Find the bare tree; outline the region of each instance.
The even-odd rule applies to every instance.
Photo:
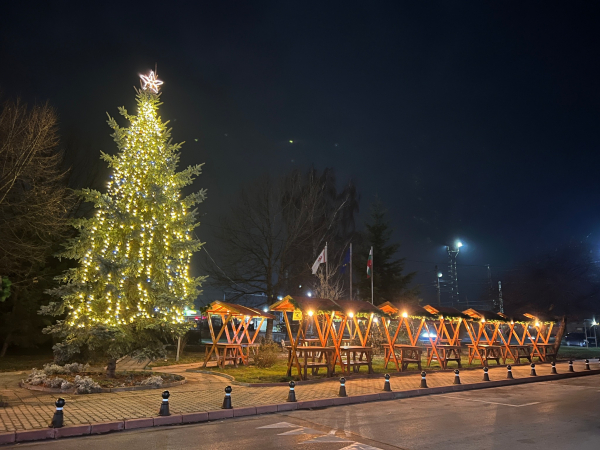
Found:
[[[53,109],[47,104],[36,106],[30,109],[18,100],[14,102],[5,102],[0,113],[0,274],[11,279],[11,294],[1,316],[4,343],[0,355],[4,354],[18,325],[15,319],[19,309],[20,293],[39,281],[40,271],[49,255],[54,244],[69,232],[68,220],[73,201],[73,194],[67,187],[65,171],[62,167],[63,155],[58,149],[57,118]]]
[[[306,174],[296,171],[280,179],[264,177],[242,189],[238,201],[222,219],[216,237],[219,243],[217,261],[210,261],[206,268],[210,275],[209,282],[214,285],[227,288],[234,293],[234,298],[250,294],[264,294],[269,304],[274,302],[278,295],[284,293],[294,293],[306,278],[310,276],[310,265],[328,238],[333,239],[339,231],[339,222],[349,214],[342,212],[353,203],[349,201],[332,201],[327,181],[313,170]],[[271,320],[267,324],[267,339],[271,338],[273,324]]]

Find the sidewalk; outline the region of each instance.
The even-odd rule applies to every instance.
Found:
[[[161,403],[161,389],[139,391],[83,395],[65,395],[66,404],[64,410],[65,426],[107,422],[156,417]],[[19,380],[24,377],[23,371],[0,374],[0,393],[9,406],[0,409],[0,433],[23,430],[46,429],[55,409],[56,394],[28,390],[17,387]],[[172,415],[220,410],[224,396],[224,387],[230,383],[227,379],[214,375],[200,373],[186,372],[187,368],[196,368],[198,363],[178,366],[161,367],[156,370],[184,375],[187,379],[187,384],[170,388],[171,397],[169,402]],[[249,387],[233,385],[232,400],[234,408],[255,407],[285,403],[289,388],[285,384],[275,387]],[[307,385],[297,384],[296,393],[298,402],[338,397],[339,379],[328,381]],[[346,384],[348,397],[382,393],[384,377],[374,378],[348,378]],[[391,386],[394,393],[419,389],[421,378],[419,373],[397,376],[392,373]],[[454,380],[454,372],[433,372],[427,375],[428,388],[451,386]],[[463,385],[482,382],[483,370],[461,370],[460,377]],[[501,366],[489,368],[490,381],[506,380],[506,368]],[[514,379],[530,378],[530,366],[513,366]],[[537,376],[550,375],[550,364],[536,364]],[[568,363],[562,362],[556,365],[559,375],[568,372]],[[584,361],[577,361],[574,365],[576,372],[584,372]],[[598,360],[589,363],[595,374],[600,367]]]

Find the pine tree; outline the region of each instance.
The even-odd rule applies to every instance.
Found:
[[[113,171],[105,195],[93,189],[84,189],[80,192],[82,199],[95,205],[94,217],[76,219],[75,226],[80,233],[65,244],[65,249],[60,256],[77,260],[78,266],[68,270],[60,278],[62,285],[50,293],[63,298],[41,312],[67,316],[45,331],[60,335],[64,340],[55,346],[56,359],[65,360],[81,352],[90,351],[108,358],[108,375],[113,375],[117,358],[128,354],[155,357],[164,353],[164,337],[185,333],[184,309],[193,305],[204,277],[190,277],[189,266],[192,254],[200,249],[202,244],[192,236],[197,211],[191,208],[205,199],[205,189],[181,199],[180,191],[200,174],[202,165],[191,166],[177,173],[181,144],[172,144],[167,123],[163,123],[158,115],[160,82],[151,71],[149,77],[142,76],[143,87],[137,91],[138,115],[129,115],[123,107],[118,109],[131,125],[122,129],[110,115],[108,122],[119,151],[114,157],[102,152],[101,157]]]
[[[390,301],[394,302],[414,297],[415,291],[408,288],[416,273],[414,272],[404,275],[404,258],[394,258],[400,247],[400,243],[390,243],[393,231],[390,227],[386,217],[386,212],[380,200],[376,200],[371,209],[371,221],[365,224],[366,228],[366,243],[373,248],[373,288],[374,294],[373,298],[375,305]],[[360,297],[366,301],[371,301],[371,281],[364,272],[359,285]],[[366,270],[369,249],[363,249],[364,265],[361,261],[361,270]]]

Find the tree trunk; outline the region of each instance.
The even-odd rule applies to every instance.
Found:
[[[266,329],[265,338],[266,341],[272,341],[272,335],[274,322],[273,319],[267,319]]]
[[[10,331],[7,335],[5,339],[1,350],[0,351],[0,357],[4,357],[9,346],[11,337],[12,337],[12,331]]]
[[[554,351],[555,355],[558,355],[558,352],[561,345],[561,342],[566,330],[567,316],[566,318],[566,315],[562,317],[560,325],[555,338]]]
[[[117,360],[115,358],[111,358],[108,362],[106,370],[106,374],[107,378],[114,378],[116,377],[115,373]]]

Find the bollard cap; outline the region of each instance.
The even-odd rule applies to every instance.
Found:
[[[295,387],[295,383],[293,380],[289,382],[289,386],[290,388],[294,388]]]
[[[533,363],[531,363],[531,368],[534,368],[535,366],[535,364]]]
[[[511,370],[512,369],[511,365],[507,365],[507,370]]]
[[[346,381],[347,380],[343,377],[341,377],[339,381],[341,382],[339,383],[345,383]]]
[[[426,376],[426,372],[424,371],[422,371],[421,374],[422,377],[425,377]]]
[[[555,366],[555,362],[553,360],[551,363],[551,366]]]
[[[162,398],[166,400],[167,399],[170,397],[170,394],[168,390],[166,390],[162,392]]]
[[[390,379],[390,375],[386,373],[384,377],[385,377],[386,380],[389,380]]]
[[[572,365],[573,363],[573,361],[571,360],[569,360],[569,364]]]
[[[58,408],[63,408],[66,403],[66,401],[62,398],[58,398],[55,403],[55,406]]]
[[[483,370],[483,371],[487,373],[488,371],[488,367],[484,367]]]
[[[454,372],[457,376],[459,374],[459,370],[457,369],[455,369]]]
[[[589,360],[587,359],[585,359],[585,363],[588,364],[589,364]]]
[[[229,394],[233,391],[232,390],[231,386],[226,386],[225,391],[225,393]]]

